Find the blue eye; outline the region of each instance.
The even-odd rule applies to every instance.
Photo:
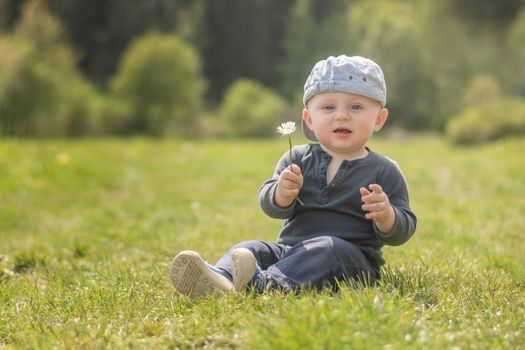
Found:
[[[327,111],[331,111],[335,110],[335,107],[332,105],[326,105],[322,107],[322,109]]]
[[[364,108],[360,105],[358,104],[355,104],[351,105],[351,110],[356,111],[362,110]]]

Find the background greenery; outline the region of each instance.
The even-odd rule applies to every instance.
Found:
[[[525,5],[523,1],[341,0],[135,0],[82,1],[78,0],[0,0],[0,285],[0,349],[87,348],[400,349],[520,349],[525,342],[525,262],[524,253],[525,174],[523,170],[525,71]],[[419,219],[417,234],[403,247],[386,247],[382,284],[374,288],[346,287],[334,294],[327,291],[284,295],[212,297],[194,301],[176,295],[167,277],[170,261],[181,249],[195,249],[213,263],[228,247],[244,239],[274,240],[283,222],[265,217],[258,208],[256,192],[288,145],[282,140],[239,138],[272,135],[279,121],[300,119],[302,84],[316,60],[341,53],[373,57],[384,69],[388,81],[389,139],[375,139],[370,147],[399,161],[409,182],[412,206]],[[435,136],[411,136],[400,129],[445,133],[454,144]],[[487,142],[474,148],[454,145]],[[126,139],[105,136],[129,135]]]
[[[237,104],[235,112],[224,106],[227,92],[234,86],[237,100],[250,93],[239,88],[238,80],[260,85],[287,104],[283,109],[268,106],[265,93],[257,103],[258,113],[272,120],[299,120],[302,85],[315,62],[328,56],[342,54],[370,56],[382,66],[388,82],[388,105],[392,116],[388,127],[446,132],[449,119],[470,119],[464,116],[474,104],[483,110],[486,99],[471,96],[498,97],[502,102],[525,98],[525,8],[523,0],[510,0],[490,2],[444,0],[273,0],[269,1],[157,0],[122,1],[34,0],[0,0],[0,127],[3,134],[29,136],[64,136],[126,134],[201,136],[252,136],[253,132],[236,125],[237,118],[223,115],[220,110],[229,110],[238,115],[246,115],[246,121],[257,123],[260,118],[250,114],[250,106]],[[480,129],[497,124],[497,130],[515,129],[502,111]],[[519,124],[525,118],[522,113],[513,109],[511,113],[519,116]],[[459,142],[477,142],[487,140],[463,138]],[[262,134],[270,135],[274,129],[268,125]],[[473,133],[478,133],[477,124],[469,125]],[[456,141],[458,133],[452,132],[451,139]],[[250,84],[240,84],[249,90]]]
[[[402,141],[374,140],[370,147],[399,161],[410,186],[411,204],[419,219],[417,233],[405,246],[384,248],[386,260],[382,285],[366,289],[347,287],[334,294],[327,291],[286,295],[272,294],[261,296],[211,297],[195,301],[176,295],[167,275],[172,257],[181,249],[195,249],[213,263],[232,245],[244,239],[274,240],[283,222],[266,217],[257,206],[257,188],[272,174],[275,163],[287,147],[285,140],[185,141],[140,138],[63,141],[8,140],[0,143],[0,345],[4,349],[138,348],[341,349],[521,349],[525,343],[525,262],[524,249],[525,175],[523,168],[524,139],[510,139],[474,148],[458,148],[435,138],[421,137]]]

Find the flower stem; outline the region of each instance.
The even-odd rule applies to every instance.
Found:
[[[288,134],[289,146],[289,161],[291,170],[293,171],[292,166],[293,168],[292,157],[292,143],[291,136],[292,135]],[[300,199],[298,195],[296,198],[296,199],[300,204],[304,206],[304,204]]]
[[[292,135],[288,134],[289,146],[289,162],[291,166],[292,164],[292,143],[291,136]]]

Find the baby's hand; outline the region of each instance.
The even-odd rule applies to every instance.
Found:
[[[303,185],[303,178],[301,170],[297,165],[293,164],[288,167],[281,173],[277,182],[277,186],[274,197],[275,203],[279,206],[284,208],[290,206],[298,196],[299,192]]]
[[[364,211],[369,212],[364,216],[368,219],[374,221],[379,230],[385,233],[389,233],[393,228],[395,220],[395,213],[389,201],[388,195],[383,191],[381,186],[377,184],[372,184],[368,186],[371,192],[364,187],[360,188],[361,199],[363,203],[362,208]]]

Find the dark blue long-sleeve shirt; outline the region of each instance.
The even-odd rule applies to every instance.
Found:
[[[406,182],[401,171],[395,162],[368,149],[369,153],[365,158],[343,161],[332,181],[327,185],[326,175],[331,156],[322,149],[319,144],[294,146],[292,153],[293,163],[300,167],[303,175],[303,185],[298,196],[305,205],[295,202],[287,208],[278,207],[274,201],[274,195],[280,173],[289,166],[288,151],[279,161],[272,178],[264,182],[259,192],[260,206],[269,217],[285,219],[285,224],[279,235],[278,243],[292,245],[311,238],[328,235],[339,237],[357,245],[367,256],[372,264],[379,266],[384,263],[380,249],[385,245],[400,245],[406,242],[415,232],[417,220],[409,205],[409,197]],[[379,184],[387,195],[395,213],[395,223],[390,233],[381,232],[372,221],[365,218],[365,212],[361,209],[362,204],[360,190],[361,186],[367,188],[371,184]]]

